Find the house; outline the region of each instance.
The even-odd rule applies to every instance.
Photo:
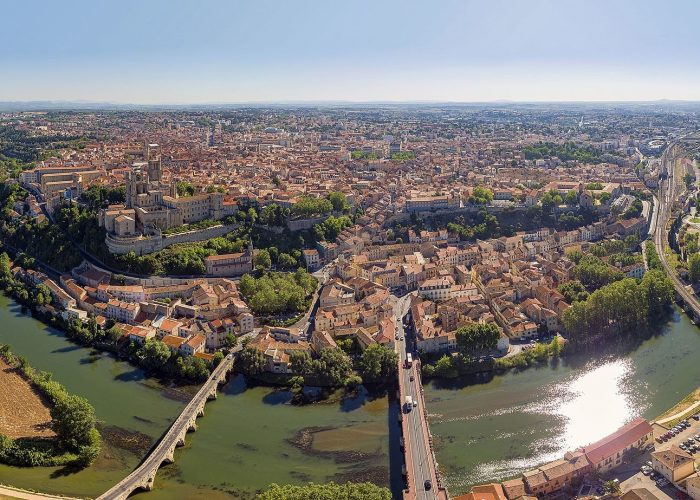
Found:
[[[105,312],[107,317],[116,321],[124,323],[133,323],[140,310],[140,304],[120,301],[116,299],[110,299],[107,304],[107,307]]]
[[[216,255],[205,257],[204,262],[207,275],[216,276],[231,276],[244,274],[253,270],[253,251],[251,245],[245,252],[230,254]]]
[[[691,498],[696,500],[700,499],[700,475],[697,474],[690,477],[685,480],[685,487],[688,494]]]
[[[525,484],[523,478],[517,478],[515,479],[503,481],[502,485],[504,492],[509,500],[520,499],[526,497],[526,491]]]
[[[164,318],[157,326],[157,334],[159,337],[163,337],[167,335],[178,335],[179,329],[182,325],[180,322],[171,318]]]
[[[180,346],[180,352],[185,356],[193,356],[199,352],[203,352],[205,347],[206,339],[204,335],[198,333],[196,334]]]
[[[471,492],[467,494],[453,497],[453,500],[508,500],[505,494],[503,487],[497,483],[490,483],[492,484],[481,485],[472,487]]]
[[[249,312],[241,312],[236,318],[238,322],[240,329],[240,334],[242,335],[253,331],[254,327],[254,316]]]
[[[446,277],[434,278],[424,281],[419,287],[419,293],[421,297],[435,301],[447,300],[450,296],[450,291],[455,283],[452,277],[448,276]]]
[[[139,345],[141,345],[147,341],[147,340],[155,337],[156,333],[154,329],[140,326],[132,326],[128,331],[128,336],[129,340]]]
[[[645,446],[653,440],[653,434],[651,425],[644,418],[637,418],[622,427],[612,434],[596,442],[582,448],[588,459],[591,463],[593,470],[599,473],[604,473],[616,467],[622,463],[623,455],[634,448],[641,448]]]
[[[665,478],[674,483],[686,478],[695,472],[694,465],[694,459],[692,455],[684,451],[674,444],[668,450],[655,451],[651,454],[652,458],[652,465],[653,469],[663,475]]]
[[[319,252],[315,249],[305,249],[302,251],[305,263],[308,269],[314,270],[320,267],[321,261]]]
[[[658,500],[659,498],[654,494],[646,488],[637,488],[629,490],[620,497],[621,500]]]
[[[161,340],[170,350],[172,354],[179,351],[181,346],[187,341],[187,339],[176,335],[165,335]]]

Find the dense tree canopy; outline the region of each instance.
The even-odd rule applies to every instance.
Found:
[[[308,196],[303,196],[293,206],[291,211],[293,215],[303,217],[308,217],[324,215],[330,213],[333,209],[332,203],[326,198],[319,198]]]
[[[583,339],[588,336],[597,334],[614,335],[644,331],[650,320],[664,313],[673,302],[673,286],[670,280],[662,271],[649,270],[641,281],[629,278],[613,282],[593,292],[586,300],[573,303],[571,307],[564,312],[562,319],[565,327],[573,339]]]
[[[241,372],[247,375],[258,375],[264,370],[265,362],[264,354],[258,349],[247,345],[240,353],[237,362],[237,366],[240,368]]]
[[[500,337],[500,331],[497,325],[493,323],[481,324],[483,323],[475,323],[458,329],[456,333],[456,340],[459,350],[464,353],[472,352],[487,349],[491,349],[495,348]]]
[[[599,258],[593,255],[584,255],[573,270],[573,274],[574,278],[581,282],[589,291],[593,291],[615,281],[622,279],[623,275],[622,272],[612,267],[604,262]]]
[[[473,190],[472,195],[468,198],[469,203],[476,205],[482,205],[490,203],[493,199],[493,192],[491,189],[481,186],[476,186]]]
[[[306,380],[311,379],[314,384],[326,386],[337,387],[344,386],[353,372],[352,361],[343,350],[336,348],[327,348],[322,350],[317,358],[312,358],[307,351],[294,352],[290,359],[293,371],[305,377]]]
[[[398,355],[394,350],[379,344],[372,344],[365,349],[360,356],[357,362],[358,371],[362,379],[366,383],[385,383],[393,379],[397,371]]]
[[[85,398],[75,395],[68,395],[59,399],[51,410],[51,414],[54,421],[54,429],[65,446],[71,449],[78,449],[82,446],[89,443],[89,439],[90,431],[95,427],[96,421],[94,409]]]
[[[239,287],[242,295],[248,302],[254,313],[264,315],[301,312],[308,307],[308,297],[315,291],[317,283],[316,279],[304,270],[300,269],[291,274],[275,273],[269,273],[257,278],[247,274],[242,277]]]
[[[256,496],[256,500],[370,500],[391,500],[391,492],[386,488],[377,486],[371,483],[354,483],[350,482],[343,484],[331,483],[319,484],[309,483],[306,485],[284,485],[272,484],[267,489]]]
[[[586,288],[579,280],[573,280],[566,283],[561,284],[558,288],[559,292],[563,294],[566,301],[570,304],[575,302],[584,301],[588,298],[589,294]]]

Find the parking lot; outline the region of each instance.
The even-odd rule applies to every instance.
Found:
[[[641,467],[651,461],[651,450],[640,454],[614,471],[615,477],[619,479],[621,488],[623,492],[642,487],[647,489],[661,499],[668,499],[683,498],[683,493],[678,490],[671,484],[660,487],[651,474],[647,475],[640,471]],[[664,450],[676,445],[680,446],[684,442],[700,434],[700,420],[688,419],[689,426],[668,439],[659,443],[657,439],[669,430],[657,424],[653,424],[654,434],[654,444],[655,450]],[[690,452],[695,457],[696,465],[700,463],[700,452]],[[695,443],[700,447],[700,443],[694,439]]]

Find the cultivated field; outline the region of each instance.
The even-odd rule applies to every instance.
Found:
[[[50,438],[56,436],[50,426],[51,420],[49,408],[26,380],[7,364],[4,360],[0,358],[0,433],[15,439],[20,438]]]

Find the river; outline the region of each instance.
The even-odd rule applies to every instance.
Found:
[[[386,395],[374,398],[363,392],[355,398],[339,402],[298,407],[287,404],[291,394],[264,387],[249,387],[243,376],[237,376],[222,388],[218,399],[205,405],[205,417],[198,420],[198,431],[188,435],[185,447],[176,451],[175,463],[159,469],[153,492],[138,494],[139,498],[211,498],[236,496],[245,499],[271,482],[292,483],[356,480],[370,480],[389,487],[389,467],[394,467],[392,477],[400,476],[400,458],[396,410],[388,411],[389,399]],[[52,493],[96,497],[129,473],[182,409],[193,388],[167,388],[129,364],[71,343],[60,333],[24,314],[14,302],[0,295],[0,342],[9,344],[17,354],[25,356],[34,367],[51,372],[70,392],[87,398],[95,408],[105,442],[101,455],[91,467],[76,474],[59,468],[17,468],[0,465],[0,483]]]
[[[610,433],[635,416],[656,417],[696,388],[700,380],[700,334],[684,314],[677,313],[652,339],[599,356],[592,362],[589,354],[553,361],[547,366],[496,376],[476,376],[450,382],[430,381],[424,389],[440,466],[451,494],[467,491],[471,485],[510,477]],[[252,385],[239,375],[222,387],[218,399],[207,404],[197,432],[188,435],[186,446],[176,451],[175,463],[160,468],[152,492],[137,494],[143,499],[248,497],[271,482],[292,483],[356,480],[370,480],[399,490],[400,464],[396,407],[387,396],[373,398],[363,392],[352,400],[299,407],[288,404],[290,393]],[[22,313],[17,305],[0,295],[0,340],[40,369],[49,371],[73,393],[86,397],[95,408],[106,443],[95,465],[75,474],[60,468],[16,468],[0,465],[0,482],[23,488],[80,496],[97,496],[130,472],[179,412],[193,388],[166,388],[129,364],[70,343],[63,335]]]
[[[471,485],[513,477],[528,469],[562,456],[564,452],[600,439],[636,416],[653,419],[671,407],[700,385],[700,332],[684,315],[676,311],[671,321],[659,327],[657,335],[634,346],[628,346],[590,360],[590,354],[553,361],[547,366],[498,376],[476,376],[454,381],[432,381],[425,386],[426,405],[437,452],[436,457],[450,494],[466,492]]]

